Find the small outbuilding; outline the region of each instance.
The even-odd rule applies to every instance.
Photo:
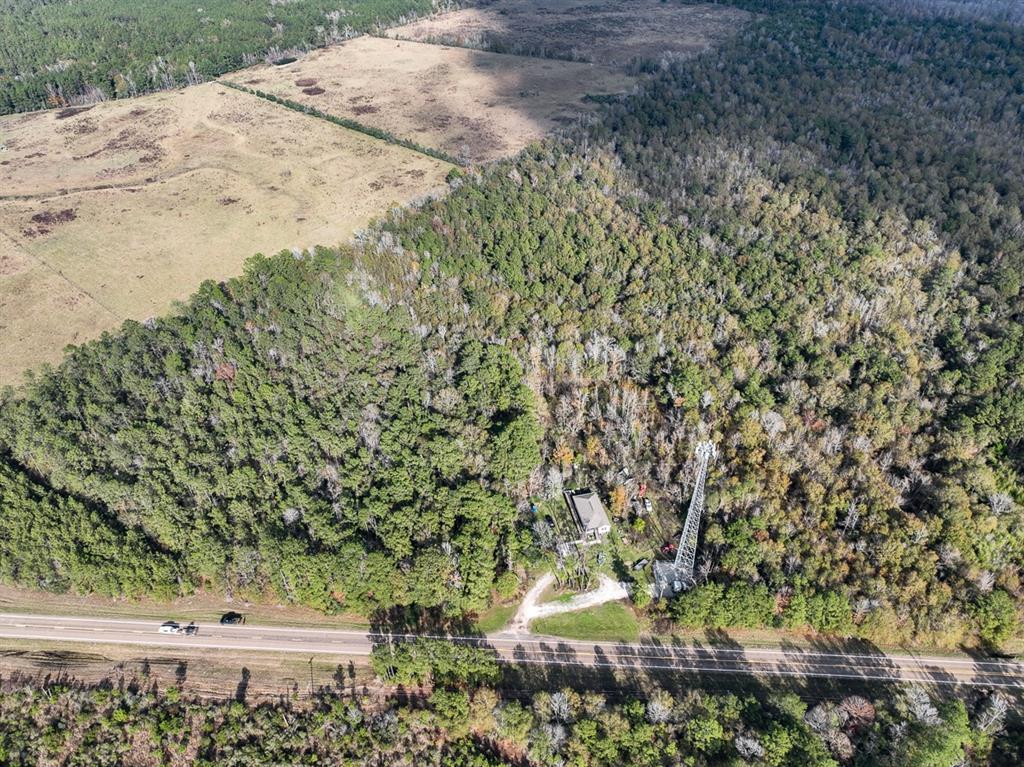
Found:
[[[596,542],[602,540],[604,536],[610,532],[610,522],[606,511],[597,494],[589,489],[585,488],[576,490],[565,490],[563,494],[579,530],[582,540],[586,542]]]

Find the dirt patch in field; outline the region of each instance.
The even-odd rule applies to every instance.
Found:
[[[302,93],[309,96],[323,95],[326,91],[322,88],[314,87],[303,88]]]
[[[482,162],[508,156],[594,107],[583,99],[586,94],[611,94],[629,90],[635,81],[624,73],[591,64],[537,59],[363,36],[310,54],[283,72],[267,65],[226,76],[227,80],[244,83],[256,76],[264,81],[259,90],[341,117],[348,118],[469,162]],[[316,79],[324,92],[314,97],[294,84],[300,79]]]
[[[733,34],[753,16],[748,12],[722,5],[683,5],[656,0],[486,0],[475,7],[430,17],[388,30],[387,34],[394,38],[534,56],[594,62],[617,66],[627,66],[642,61],[660,62],[695,55]]]
[[[75,220],[77,216],[75,210],[70,208],[67,208],[56,212],[45,210],[31,216],[30,221],[36,228],[26,228],[22,232],[26,237],[33,238],[47,234],[55,227],[61,224]]]
[[[65,108],[57,112],[56,118],[61,120],[69,118],[90,110],[93,106],[83,106],[81,107],[71,107]]]
[[[222,280],[240,273],[245,260],[256,253],[341,243],[394,202],[404,202],[443,188],[449,165],[213,83],[184,90],[101,104],[69,116],[53,111],[0,118],[10,164],[0,167],[0,349],[0,384],[18,384],[22,370],[59,360],[65,345],[87,341],[129,319],[141,320],[164,313],[206,279]]]

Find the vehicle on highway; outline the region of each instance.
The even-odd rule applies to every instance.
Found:
[[[194,622],[184,626],[173,620],[170,620],[163,623],[159,628],[159,632],[164,634],[185,635],[193,635],[197,633],[199,628]]]
[[[220,619],[220,623],[223,625],[237,625],[245,623],[245,616],[236,612],[227,612]]]

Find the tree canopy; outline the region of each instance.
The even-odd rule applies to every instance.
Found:
[[[274,593],[322,608],[445,604],[452,613],[486,604],[495,577],[533,545],[525,497],[557,499],[563,485],[584,480],[604,496],[623,498],[622,476],[645,477],[663,505],[686,508],[695,440],[712,438],[721,452],[711,471],[696,590],[664,611],[684,624],[808,626],[885,641],[1004,641],[1024,598],[1024,316],[1024,153],[1024,32],[1019,26],[873,3],[743,0],[758,19],[712,54],[658,68],[633,95],[603,100],[595,119],[504,162],[451,175],[449,195],[388,216],[348,251],[254,259],[246,275],[223,285],[206,284],[179,314],[73,349],[59,368],[41,373],[2,405],[0,443],[11,467],[169,557],[182,584]],[[11,565],[8,577],[43,586],[53,580]]]
[[[321,251],[251,260],[246,275],[222,285],[206,284],[179,315],[145,324],[127,323],[123,330],[75,350],[58,371],[44,372],[29,386],[28,396],[5,403],[3,418],[11,501],[4,504],[5,522],[31,518],[33,502],[68,516],[65,535],[77,533],[93,559],[117,542],[122,553],[101,566],[133,572],[122,591],[166,590],[171,570],[186,589],[205,586],[260,596],[267,593],[327,610],[345,607],[361,610],[414,603],[459,612],[485,606],[497,571],[499,552],[516,519],[508,493],[539,461],[533,404],[518,362],[505,350],[472,343],[452,348],[425,345],[405,310],[375,306],[358,298],[349,283],[359,278],[341,253]],[[30,557],[44,558],[46,516],[39,514],[33,530],[9,529],[12,545],[0,552],[7,577],[35,587],[68,586],[68,579],[27,563]],[[14,473],[19,469],[46,475],[54,491],[47,493]],[[89,579],[71,579],[77,588],[93,590]]]
[[[332,43],[391,22],[431,11],[431,0],[349,0],[342,6],[330,0],[205,0],[200,4],[178,0],[87,0],[43,2],[36,0],[3,0],[0,4],[0,114],[90,102],[106,98],[130,97],[149,91],[197,83],[263,59],[281,59],[316,46]]]

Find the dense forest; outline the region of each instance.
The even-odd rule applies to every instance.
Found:
[[[395,298],[446,331],[506,341],[519,351],[528,379],[545,400],[545,464],[530,488],[542,496],[582,476],[598,477],[611,496],[622,475],[650,477],[673,501],[685,502],[694,439],[711,435],[723,451],[712,472],[712,512],[702,540],[701,585],[670,609],[684,624],[806,623],[816,611],[821,628],[885,639],[959,640],[974,627],[995,644],[1017,629],[1024,544],[1022,497],[1024,414],[1024,332],[1022,328],[1024,161],[1024,30],[944,19],[903,18],[870,4],[744,3],[769,15],[720,51],[654,75],[641,94],[613,104],[569,147],[549,145],[470,179],[449,198],[395,220],[367,260],[383,262],[382,278],[404,261],[417,265],[415,279],[393,281]],[[718,604],[713,618],[696,603]]]
[[[601,695],[564,689],[506,700],[489,687],[439,686],[425,698],[413,697],[408,703],[386,703],[324,693],[307,703],[283,701],[250,705],[243,702],[195,699],[175,687],[160,688],[144,681],[89,687],[69,682],[46,684],[7,679],[0,699],[0,761],[13,767],[59,762],[69,765],[215,765],[222,767],[260,764],[403,765],[443,765],[447,767],[558,767],[635,767],[732,765],[834,767],[840,763],[879,767],[931,767],[935,765],[1013,763],[1021,745],[1017,732],[1005,732],[1008,700],[999,694],[977,696],[969,702],[932,700],[920,687],[874,701],[855,694],[808,704],[791,694],[775,694],[759,699],[749,695],[690,691],[678,697],[657,687],[641,698],[610,701]]]
[[[359,280],[347,260],[330,251],[251,260],[246,276],[221,285],[206,284],[180,315],[142,325],[128,322],[121,332],[75,350],[56,374],[41,375],[30,398],[4,404],[4,438],[12,454],[36,456],[31,467],[63,490],[49,493],[5,465],[2,480],[4,529],[0,534],[1,571],[10,579],[43,587],[135,593],[208,586],[259,599],[272,589],[276,596],[327,610],[343,605],[360,610],[414,603],[459,613],[486,605],[500,555],[513,542],[514,507],[503,491],[526,476],[537,462],[539,429],[521,368],[509,351],[470,340],[449,349],[427,349],[407,313],[360,300],[348,284]],[[70,546],[52,546],[72,534]]]
[[[974,635],[995,646],[1019,629],[1024,557],[1024,222],[1024,30],[1001,22],[858,2],[741,0],[760,19],[713,54],[665,67],[569,136],[534,146],[515,159],[451,176],[449,196],[391,216],[349,249],[255,259],[243,278],[204,287],[177,315],[124,330],[71,351],[64,363],[4,396],[0,425],[5,500],[0,569],[10,581],[41,587],[141,591],[206,587],[284,598],[329,609],[443,604],[451,614],[485,605],[496,574],[524,568],[545,545],[530,525],[528,499],[557,498],[562,486],[587,482],[614,499],[625,476],[645,477],[659,500],[682,508],[689,493],[693,441],[711,437],[718,445],[700,551],[698,589],[650,610],[687,626],[802,625],[889,642],[916,640],[952,644]],[[60,513],[88,533],[80,544],[41,554]]]
[[[251,0],[205,0],[201,3],[178,0],[76,0],[0,0],[0,114],[121,97],[200,82],[268,57],[272,59],[344,39],[384,24],[432,11],[431,0]]]
[[[1008,595],[1020,601],[1024,538],[1021,506],[1024,474],[1024,296],[1024,156],[1016,149],[1024,138],[1024,29],[937,18],[903,18],[871,5],[795,2],[734,40],[726,57],[708,58],[653,79],[639,99],[613,107],[591,137],[609,145],[646,191],[686,230],[704,229],[737,270],[723,285],[718,271],[706,277],[708,320],[696,353],[732,379],[732,387],[712,387],[717,404],[741,399],[756,409],[760,428],[734,422],[742,406],[723,414],[711,403],[703,420],[726,419],[739,466],[734,479],[761,485],[723,493],[717,523],[708,532],[721,576],[757,581],[844,585],[858,620],[893,629],[902,623],[927,633],[957,632],[962,615],[979,621],[994,641],[1016,626]],[[745,392],[752,377],[766,397]],[[746,359],[738,366],[730,356],[738,349]]]

